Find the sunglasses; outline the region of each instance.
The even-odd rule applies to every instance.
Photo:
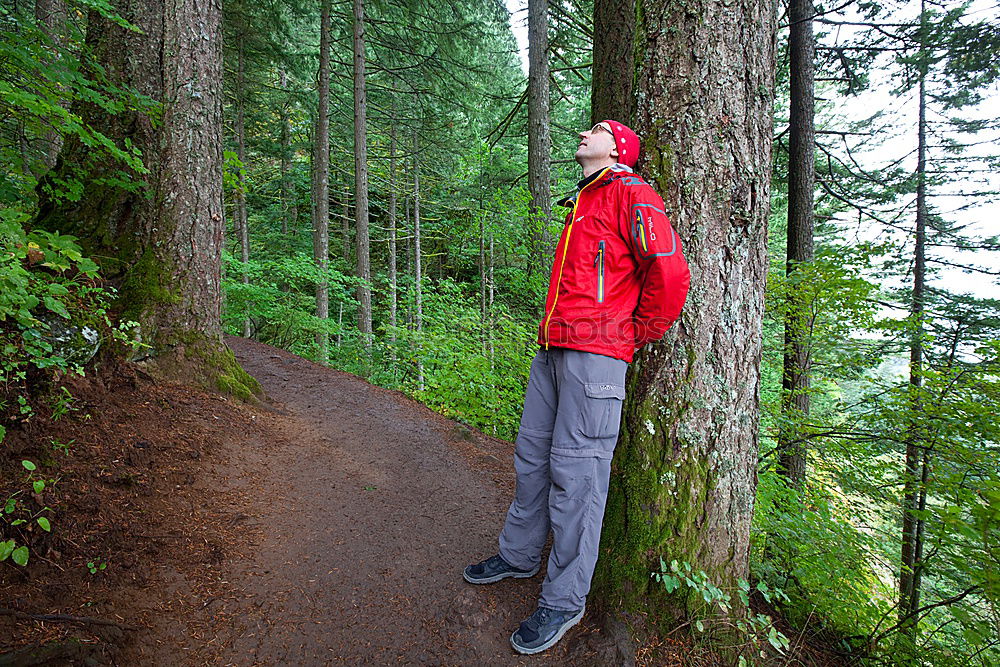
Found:
[[[606,132],[613,135],[613,134],[609,126],[606,123],[600,122],[591,127],[590,134],[594,134],[600,131]]]

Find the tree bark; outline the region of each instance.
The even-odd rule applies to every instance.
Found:
[[[114,175],[120,166],[97,158],[76,139],[66,140],[59,167],[67,173],[88,174],[79,202],[52,201],[42,188],[37,226],[77,235],[88,253],[100,261],[103,275],[118,287],[117,306],[123,321],[138,321],[140,340],[149,346],[141,353],[151,369],[171,378],[197,382],[248,396],[260,386],[240,369],[221,339],[221,255],[225,225],[222,196],[222,67],[220,3],[209,0],[152,0],[140,4],[119,1],[114,8],[143,31],[127,31],[92,11],[88,18],[87,44],[112,84],[129,86],[163,104],[160,121],[127,111],[111,116],[95,105],[82,104],[77,108],[84,120],[120,143],[128,140],[141,151],[148,174],[134,176],[145,188],[131,193],[106,184],[104,178]]]
[[[288,102],[283,102],[281,108],[281,135],[280,139],[281,145],[281,182],[280,180],[282,215],[282,234],[287,235],[290,229],[294,234],[295,228],[295,208],[291,201],[292,186],[289,180],[289,176],[291,165],[291,125]],[[283,68],[279,75],[279,86],[282,91],[287,91],[287,73]]]
[[[812,0],[790,0],[789,9],[790,33],[790,104],[787,237],[786,254],[786,275],[790,280],[800,264],[812,261],[814,257],[814,199],[815,177],[814,84],[815,50],[812,21],[814,10]],[[782,406],[785,424],[778,436],[778,469],[792,486],[802,489],[806,476],[806,450],[799,430],[789,425],[799,424],[810,411],[810,367],[809,342],[810,314],[807,306],[800,298],[801,290],[789,290],[785,323],[785,344],[783,364],[783,389]]]
[[[329,316],[329,287],[326,275],[329,265],[329,178],[330,170],[329,137],[330,59],[330,33],[331,29],[330,0],[321,0],[320,43],[318,78],[318,106],[315,136],[314,192],[313,249],[315,262],[322,273],[316,287],[316,316],[322,320],[324,327]],[[317,337],[321,362],[326,363],[328,359],[329,337],[325,329]]]
[[[245,139],[245,25],[240,25],[237,37],[237,73],[235,87],[235,105],[236,109],[235,128],[237,147],[237,157],[240,163],[238,178],[238,185],[235,198],[235,225],[239,235],[241,254],[241,260],[244,264],[241,278],[243,285],[250,285],[249,274],[245,266],[249,259],[249,239],[245,173],[246,158]],[[243,320],[242,331],[243,337],[249,338],[251,334],[251,320],[247,317]]]
[[[666,596],[650,576],[662,559],[688,562],[697,570],[704,570],[716,585],[725,586],[747,576],[750,526],[755,496],[763,299],[767,266],[766,238],[769,201],[775,21],[774,4],[760,0],[696,0],[683,5],[659,0],[644,3],[637,24],[643,27],[635,42],[645,47],[637,56],[637,129],[645,145],[645,159],[639,167],[665,200],[667,212],[682,240],[693,278],[684,313],[662,342],[646,347],[630,370],[622,430],[613,465],[612,484],[594,590],[597,599],[616,609],[659,608],[656,617],[668,621],[685,613],[686,596]],[[595,51],[595,62],[605,56]]]
[[[358,327],[366,349],[371,347],[372,321],[369,222],[367,148],[367,133],[366,129],[367,109],[365,75],[364,0],[353,0],[354,30],[354,128],[355,154],[355,193],[357,264],[357,275],[360,281],[357,287],[358,309]]]
[[[635,0],[594,0],[594,53],[600,53],[603,57],[594,60],[592,67],[592,89],[601,91],[601,95],[592,95],[591,106],[591,125],[606,119],[616,119],[628,125],[634,124],[635,103],[633,91],[635,72],[635,33],[636,13]]]
[[[921,465],[922,451],[926,448],[921,427],[923,371],[923,333],[924,293],[926,273],[925,261],[927,209],[927,186],[926,182],[927,158],[926,132],[927,128],[925,79],[928,67],[923,63],[919,72],[918,95],[918,139],[916,181],[916,218],[913,284],[910,312],[911,323],[909,376],[911,413],[913,417],[906,440],[901,539],[901,558],[899,580],[899,617],[902,635],[911,639],[915,637],[917,629],[916,619],[912,617],[920,605],[919,570],[918,554],[922,552],[922,524],[917,517],[923,483]],[[926,24],[927,18],[925,3],[921,1],[921,24]],[[920,61],[926,63],[923,52]]]
[[[420,209],[420,176],[419,153],[419,132],[415,127],[413,138],[413,178],[414,182],[413,213],[414,218],[413,225],[415,295],[415,328],[417,333],[418,347],[416,352],[417,366],[418,389],[422,391],[424,387],[423,364],[419,347],[420,335],[422,328],[422,283]]]
[[[43,31],[57,49],[65,47],[67,40],[67,27],[68,13],[65,0],[35,0],[35,17]],[[47,170],[54,167],[62,146],[62,135],[54,130],[48,130],[42,138],[43,146],[42,162]],[[68,103],[63,103],[63,107],[68,107]]]
[[[547,0],[529,0],[528,29],[529,56],[528,95],[528,181],[531,198],[530,207],[532,226],[535,231],[533,241],[536,264],[540,264],[545,255],[545,232],[551,213],[550,177],[551,143],[549,128],[549,69],[547,57],[548,48],[547,27]]]
[[[397,295],[397,202],[396,181],[397,159],[396,161],[397,132],[394,103],[393,103],[390,119],[390,165],[388,177],[389,183],[389,211],[388,272],[390,291],[390,328],[389,333],[390,353],[395,360],[395,350],[398,300]]]

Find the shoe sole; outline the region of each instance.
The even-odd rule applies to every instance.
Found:
[[[549,640],[540,646],[533,648],[523,647],[516,643],[514,637],[518,633],[515,631],[510,638],[510,642],[513,648],[519,653],[527,655],[535,654],[546,650],[558,642],[569,629],[579,623],[585,613],[586,609],[584,608],[574,617],[568,620],[556,634]]]
[[[480,578],[476,579],[472,578],[465,572],[463,572],[463,578],[469,583],[478,585],[481,584],[489,584],[494,583],[506,578],[529,578],[534,576],[540,571],[540,565],[530,571],[524,572],[510,572],[504,573],[487,578]]]

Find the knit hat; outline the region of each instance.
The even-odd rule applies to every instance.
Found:
[[[616,149],[619,154],[618,162],[633,168],[639,158],[640,142],[638,137],[634,131],[625,125],[615,120],[604,120],[610,126],[615,140]]]

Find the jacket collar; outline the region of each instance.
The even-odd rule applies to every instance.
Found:
[[[602,187],[610,183],[624,173],[633,173],[633,170],[628,166],[620,163],[616,163],[612,165],[604,168],[579,181],[575,192],[560,200],[557,204],[570,208],[574,206],[578,198],[581,191],[585,188],[596,183],[595,187]]]

